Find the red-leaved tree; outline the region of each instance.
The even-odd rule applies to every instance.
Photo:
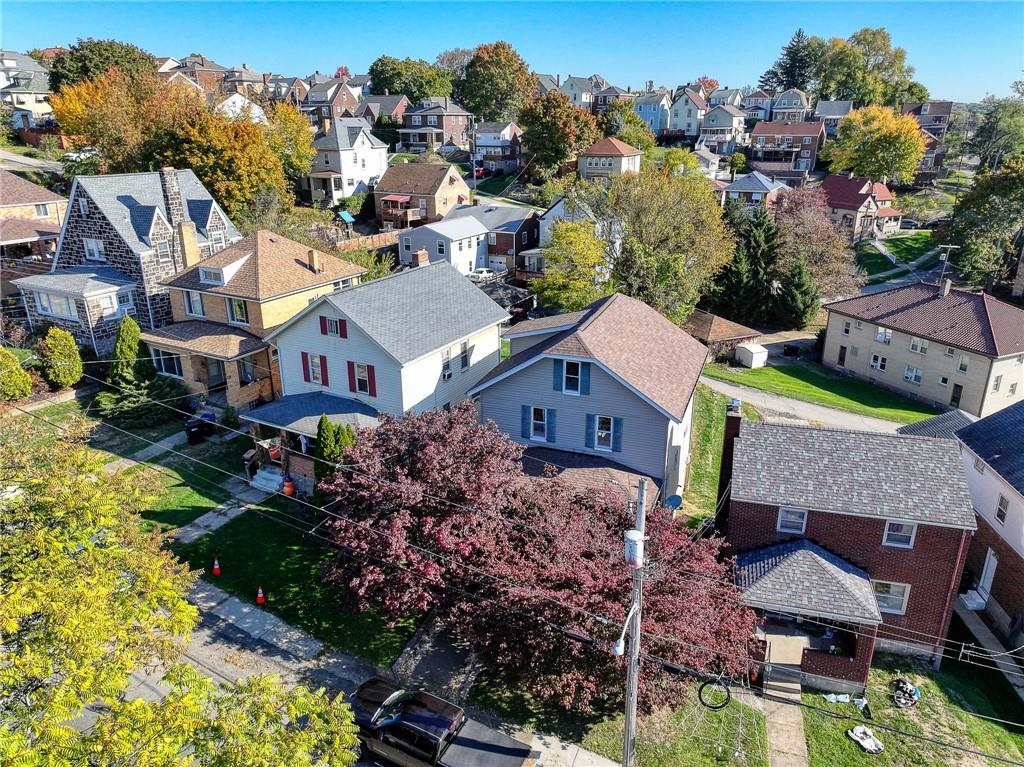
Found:
[[[697,82],[703,85],[708,93],[715,91],[719,88],[719,81],[707,75],[703,75],[697,78]]]
[[[340,65],[336,70],[334,77],[335,79],[339,79],[343,78],[347,79],[351,77],[350,71],[348,67],[344,65]]]
[[[362,606],[376,605],[392,617],[413,614],[440,604],[449,610],[452,629],[472,645],[480,658],[535,696],[579,711],[622,700],[622,661],[610,653],[631,600],[631,572],[623,560],[623,532],[634,525],[622,487],[584,490],[559,478],[534,478],[521,473],[520,448],[492,425],[478,425],[473,405],[466,403],[450,411],[405,415],[401,421],[385,416],[377,434],[365,429],[345,456],[359,468],[336,475],[321,488],[338,499],[335,508],[382,533],[377,535],[343,520],[332,524],[334,541],[345,550],[329,570],[329,577],[353,589]],[[645,584],[644,649],[653,655],[708,672],[744,673],[746,642],[755,628],[754,614],[742,604],[730,577],[730,563],[721,561],[722,539],[697,540],[663,508],[648,512],[646,553],[654,571]],[[645,707],[666,703],[679,693],[688,679],[665,674],[656,662],[643,662],[640,695]],[[443,555],[447,561],[415,549],[415,545]]]

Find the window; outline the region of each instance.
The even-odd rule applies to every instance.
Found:
[[[563,392],[571,394],[580,394],[581,372],[581,363],[574,361],[565,361],[563,375]]]
[[[1008,395],[1013,397],[1016,393],[1018,384],[1016,382],[1009,384],[1008,391]]]
[[[211,235],[211,253],[216,253],[224,249],[225,245],[225,238],[223,232],[213,232]]]
[[[45,217],[49,215],[49,204],[34,204],[35,214],[38,217]]]
[[[538,407],[531,407],[531,421],[530,438],[535,440],[546,441],[546,409]]]
[[[411,251],[411,238],[407,236],[402,237],[403,246],[403,250],[407,251]]]
[[[883,544],[887,546],[906,548],[912,548],[916,535],[916,524],[888,521],[886,523],[883,539]]]
[[[170,243],[167,241],[161,241],[156,243],[156,252],[159,262],[164,263],[170,263],[171,257]]]
[[[983,474],[985,470],[985,464],[983,460],[979,457],[974,460],[974,469],[978,472]]]
[[[323,380],[322,359],[321,355],[312,353],[308,353],[309,367],[309,375],[311,383],[322,384]]]
[[[442,352],[442,380],[448,380],[452,377],[451,364],[451,353],[449,349],[444,349]]]
[[[876,327],[875,337],[875,341],[885,344],[891,344],[892,331],[891,329],[880,327]]]
[[[965,355],[960,355],[958,369],[962,373],[966,373],[968,369],[969,362],[969,358]]]
[[[603,450],[612,451],[614,442],[614,418],[607,416],[596,416],[595,448],[598,450]]]
[[[944,352],[945,356],[949,357],[953,357],[955,352],[954,348],[950,346],[946,346]]]
[[[369,375],[369,367],[365,364],[357,363],[354,365],[356,392],[364,394],[370,394]]]
[[[843,322],[842,334],[848,336],[850,335],[851,328],[851,324],[848,320]]]
[[[86,260],[101,261],[105,261],[104,243],[100,240],[86,238],[82,240],[85,253]]]
[[[332,177],[332,187],[333,191],[342,191],[342,179],[339,177]]]
[[[328,317],[324,317],[324,329],[327,336],[339,337],[339,338],[343,337],[341,321],[337,318]]]
[[[810,136],[806,136],[802,138],[802,143],[806,145],[810,145],[811,143],[811,138]]]
[[[89,211],[87,199],[81,196],[78,200],[78,206],[80,214],[87,215]]]
[[[998,375],[994,377],[992,387],[992,391],[995,392],[999,391],[1001,384],[1002,375]]]
[[[798,508],[788,507],[780,507],[777,520],[777,531],[787,533],[803,534],[806,526],[807,510]]]
[[[912,337],[910,345],[910,350],[915,353],[923,354],[927,354],[928,347],[929,343],[926,339],[922,339],[917,337]]]
[[[445,256],[445,242],[442,240],[437,240],[436,246],[437,256]]]
[[[223,276],[221,271],[219,270],[203,268],[201,267],[199,271],[200,278],[200,282],[208,284],[221,285],[223,284]]]
[[[236,324],[249,324],[249,318],[247,306],[247,302],[241,299],[233,298],[227,298],[227,304],[229,321]]]
[[[1006,519],[1009,502],[1007,498],[1002,495],[999,495],[996,508],[996,518],[999,523],[1004,524]]]
[[[906,366],[904,374],[904,381],[917,384],[921,384],[922,380],[922,373],[921,369],[910,366]]]
[[[158,373],[168,376],[179,378],[183,377],[180,357],[179,355],[162,349],[154,348],[152,354],[154,365]]]
[[[878,581],[872,581],[875,596],[879,611],[901,615],[905,613],[910,586],[906,584]]]
[[[521,240],[522,244],[526,244],[527,242],[528,233],[527,231],[523,231],[521,235]]]
[[[886,369],[887,361],[886,357],[873,354],[872,357],[870,367],[877,370],[884,372]]]
[[[414,126],[418,126],[421,125],[421,117],[417,115],[413,115],[415,116],[412,116],[412,123],[410,123]]]
[[[247,357],[238,360],[238,373],[239,379],[242,384],[246,384],[251,383],[256,380],[256,366],[252,359]]]
[[[463,370],[469,367],[470,363],[470,351],[467,341],[462,341],[460,347],[460,365]]]
[[[120,293],[122,294],[112,293],[98,297],[99,305],[101,309],[101,315],[105,318],[121,316],[134,306],[132,296],[130,292]]]
[[[66,296],[55,294],[38,292],[35,293],[37,309],[41,314],[69,319],[77,319],[74,301]]]
[[[860,330],[863,326],[863,324],[861,320],[856,320],[856,329]]]
[[[945,386],[949,385],[949,379],[947,376],[943,376],[939,378],[939,381],[940,385]]]

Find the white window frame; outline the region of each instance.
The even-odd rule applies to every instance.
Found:
[[[895,520],[887,520],[883,535],[883,545],[889,547],[909,549],[913,549],[916,538],[917,524]],[[890,534],[902,536],[908,535],[906,531],[893,531],[891,528],[895,526],[900,526],[905,528],[909,528],[909,542],[890,541]]]
[[[200,282],[204,284],[219,285],[223,285],[224,284],[222,271],[218,269],[211,269],[203,267],[200,267],[199,272]]]
[[[322,385],[322,379],[321,356],[317,353],[311,352],[307,352],[309,369],[310,382],[317,385]]]
[[[885,372],[887,365],[887,357],[882,356],[877,354],[873,354],[870,367],[881,372]]]
[[[468,343],[468,341],[462,341],[460,345],[460,365],[462,370],[469,368],[471,363],[471,355]]]
[[[530,422],[529,439],[535,441],[547,442],[547,408],[536,406],[531,406],[531,415]],[[538,434],[538,425],[540,428],[540,434]]]
[[[326,335],[341,338],[341,326],[339,318],[325,317],[325,323]]]
[[[159,374],[169,377],[179,379],[183,379],[183,371],[180,354],[155,347],[150,350],[154,366]],[[174,360],[176,368],[178,372],[167,372],[167,360]]]
[[[34,292],[37,311],[42,315],[65,319],[74,320],[78,319],[76,303],[73,298],[60,294],[41,291]],[[69,313],[66,314],[54,308],[54,299],[58,299],[63,302]]]
[[[85,258],[86,260],[91,261],[106,262],[104,244],[102,240],[91,238],[83,238],[82,242]]]
[[[1008,396],[1015,396],[1017,391],[1018,384],[1017,382],[1013,382],[1009,384],[1008,391]]]
[[[46,217],[50,215],[48,203],[44,203],[40,204],[34,204],[34,212],[36,217]]]
[[[223,232],[215,231],[210,234],[210,240],[211,254],[217,253],[225,248],[226,246],[225,236]]]
[[[976,457],[973,465],[975,470],[979,473],[984,474],[985,470],[985,463],[982,458]]]
[[[842,328],[842,335],[849,336],[851,332],[851,323],[848,321],[844,321]]]
[[[958,368],[958,372],[966,374],[968,372],[970,359],[967,355],[961,354],[959,359]]]
[[[923,371],[919,368],[911,366],[905,366],[903,381],[919,385],[923,382]]]
[[[195,317],[205,317],[205,311],[203,295],[200,291],[183,290],[183,301],[186,315]],[[199,309],[198,313],[195,309],[195,303],[198,299]]]
[[[563,364],[563,374],[562,389],[563,393],[573,396],[580,396],[582,383],[582,363],[574,360],[565,360]],[[576,389],[570,389],[569,385],[569,379],[575,379]],[[569,372],[570,365],[576,365],[576,373],[571,375]]]
[[[357,393],[369,396],[370,392],[369,383],[369,366],[365,363],[354,363],[354,372],[356,388]]]
[[[992,392],[997,392],[1000,390],[1002,379],[1002,374],[995,376],[992,381]]]
[[[872,580],[872,589],[876,599],[876,603],[880,612],[889,614],[900,615],[904,615],[909,601],[909,596],[911,589],[911,585],[905,583],[876,580]],[[880,596],[876,589],[877,585],[883,585],[891,587],[895,586],[903,588],[902,601],[899,609],[884,607],[882,602],[877,598]],[[880,595],[887,598],[892,594]]]
[[[247,300],[239,298],[226,297],[227,314],[229,323],[236,325],[248,325],[250,324]],[[244,319],[239,319],[235,312],[235,301],[241,304],[244,315]]]
[[[615,419],[610,416],[597,415],[594,422],[595,427],[594,444],[595,449],[604,452],[612,452],[614,447],[614,441],[615,435],[614,433]],[[606,433],[607,445],[602,445],[602,433]],[[602,420],[606,420],[608,425],[608,429],[602,429],[601,424]]]
[[[877,326],[874,341],[887,345],[891,344],[892,330],[881,326]]]
[[[1001,494],[999,493],[995,511],[995,519],[1001,524],[1005,525],[1006,518],[1009,508],[1009,499]]]
[[[947,376],[941,376],[939,379],[939,384],[942,386],[948,386],[949,384],[949,377]]]
[[[411,237],[407,236],[403,236],[402,240],[403,242],[403,250],[408,251],[406,252],[411,252]]]
[[[89,211],[88,206],[88,200],[84,197],[79,197],[78,200],[78,207],[79,213],[83,215],[87,215]]]
[[[778,510],[776,529],[779,532],[790,534],[803,534],[806,529],[808,510],[800,507],[780,506]],[[798,530],[788,528],[784,526],[784,520],[787,514],[800,514],[800,529]]]
[[[171,263],[172,258],[170,245],[169,241],[164,240],[156,242],[155,247],[155,251],[159,262]]]
[[[446,244],[444,240],[440,239],[436,243],[436,251],[437,255],[442,257],[446,255]]]
[[[929,343],[927,339],[916,337],[912,337],[910,344],[910,351],[917,354],[926,355],[928,350]]]
[[[944,351],[944,355],[948,357],[953,357],[955,353],[955,349],[951,346],[946,346]]]

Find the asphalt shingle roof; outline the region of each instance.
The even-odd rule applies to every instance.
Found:
[[[251,411],[239,413],[241,419],[280,428],[315,438],[320,416],[324,414],[333,425],[346,424],[358,427],[376,428],[379,423],[377,410],[361,402],[320,392],[288,395],[258,407]]]
[[[19,217],[0,218],[0,245],[11,244],[47,239],[56,239],[59,235],[61,229],[58,225],[42,220],[27,219]]]
[[[12,82],[0,90],[7,93],[26,93],[37,94],[50,92],[49,79],[49,75],[45,72],[34,71],[17,74]]]
[[[366,333],[400,363],[405,364],[436,350],[445,347],[508,318],[508,313],[447,262],[436,262],[391,275],[331,294],[327,300]]]
[[[397,193],[402,194],[435,194],[449,176],[462,179],[458,169],[453,166],[445,164],[423,163],[400,163],[390,166],[385,172],[374,189],[375,194]]]
[[[731,183],[725,187],[726,191],[764,193],[768,193],[780,189],[785,189],[786,185],[778,181],[774,181],[761,173],[755,170]]]
[[[953,288],[943,297],[939,286],[917,283],[874,294],[856,297],[827,304],[826,309],[913,335],[993,357],[1024,354],[1024,310],[1003,302],[986,293],[974,293]]]
[[[225,360],[231,360],[254,353],[266,347],[265,343],[257,336],[239,328],[217,323],[198,320],[190,320],[163,326],[154,330],[143,331],[140,336],[144,342],[192,352]]]
[[[897,429],[897,433],[905,435],[949,439],[953,439],[957,431],[977,421],[977,417],[958,409],[954,409],[933,417],[911,424],[905,425]]]
[[[136,284],[130,277],[112,267],[74,267],[53,272],[42,273],[11,280],[21,289],[36,290],[83,297],[107,292]]]
[[[313,146],[318,150],[349,150],[354,147],[361,134],[365,134],[372,147],[384,147],[388,145],[372,134],[370,125],[364,118],[355,117],[335,118],[326,134],[314,139]]]
[[[60,202],[67,202],[66,198],[28,181],[6,170],[0,169],[0,207],[26,205],[39,203]]]
[[[915,522],[974,530],[976,526],[970,498],[957,447],[951,441],[882,433],[834,430],[743,421],[735,446],[731,493],[733,499],[776,506],[784,505],[821,511]]]
[[[872,625],[882,622],[868,574],[806,539],[800,539],[744,553],[736,557],[734,568],[736,584],[745,590],[743,600],[750,607],[767,610],[778,610],[816,617]]]
[[[853,101],[837,100],[835,101],[818,101],[814,110],[814,114],[819,117],[842,117],[847,115],[853,108]]]
[[[760,332],[711,313],[700,310],[694,310],[683,325],[684,329],[693,336],[705,344],[731,340],[755,338],[761,335]]]
[[[752,137],[765,136],[816,136],[824,131],[823,123],[815,121],[760,121],[755,124],[752,133]]]
[[[494,232],[516,232],[525,220],[534,216],[533,211],[518,206],[491,204],[482,204],[478,205],[461,205],[454,208],[446,215],[445,221],[463,218],[472,218],[478,221],[488,230]]]
[[[959,430],[956,435],[961,441],[1020,493],[1024,496],[1024,402],[1018,402]]]

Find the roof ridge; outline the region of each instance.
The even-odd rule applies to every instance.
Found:
[[[823,432],[849,434],[860,436],[864,435],[885,438],[924,440],[931,444],[937,443],[933,438],[914,435],[876,431],[868,429],[856,429],[825,426],[813,426],[808,424],[794,423],[755,421],[743,418],[743,425],[748,424],[755,428],[762,429],[785,429],[812,432]],[[742,437],[742,428],[739,436]]]
[[[379,284],[392,279],[421,270],[441,267],[449,264],[447,261],[435,261],[413,268],[395,272],[390,274],[352,286],[337,290],[324,296],[332,298],[341,294],[350,295],[361,288]]]
[[[867,606],[860,596],[853,591],[848,585],[845,578],[837,577],[827,568],[833,568],[843,574],[849,574],[840,567],[814,551],[806,548],[802,550],[809,551],[813,555],[818,568],[830,577],[833,582],[838,584],[845,593],[857,604],[863,608]],[[821,547],[817,547],[822,551],[831,556],[846,562],[842,558]]]
[[[582,331],[589,327],[605,310],[612,302],[613,300],[622,295],[621,293],[615,292],[606,297],[598,299],[596,303],[601,302],[591,315],[583,318],[577,324],[577,331]],[[591,304],[590,308],[594,307],[594,304]]]

